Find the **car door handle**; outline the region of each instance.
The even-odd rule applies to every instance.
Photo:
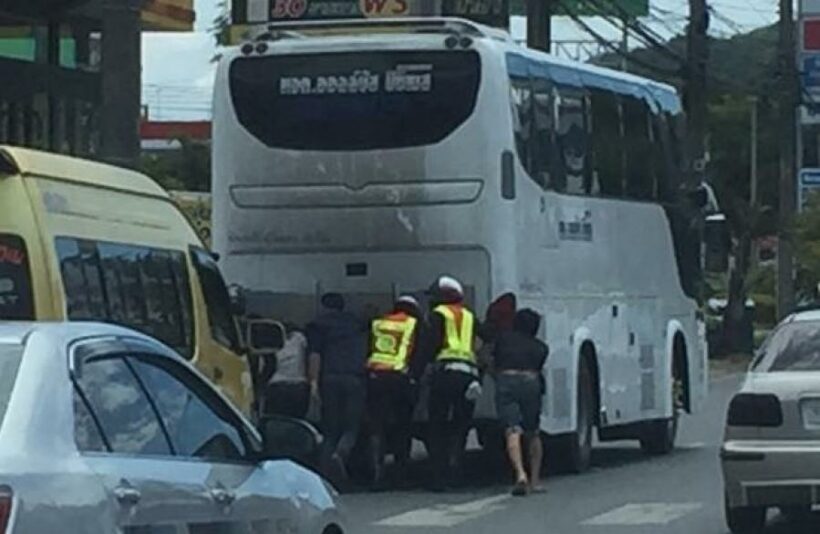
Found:
[[[214,502],[222,506],[228,506],[234,502],[236,497],[235,493],[232,492],[224,488],[218,487],[209,489],[209,493]]]
[[[138,489],[126,485],[122,485],[114,488],[114,495],[119,503],[124,506],[134,506],[140,501],[141,493]]]

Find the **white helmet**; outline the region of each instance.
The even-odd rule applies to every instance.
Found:
[[[396,304],[405,304],[410,305],[420,310],[420,305],[417,299],[413,295],[405,294],[399,297],[396,301]]]
[[[464,294],[463,288],[460,282],[454,278],[449,276],[442,276],[438,279],[437,286],[440,291],[450,291],[456,293],[463,298]]]

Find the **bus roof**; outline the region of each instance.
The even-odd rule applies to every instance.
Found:
[[[647,78],[590,64],[565,59],[523,46],[513,41],[508,32],[463,19],[450,17],[408,17],[404,18],[363,19],[277,23],[257,26],[254,40],[287,42],[324,41],[333,52],[341,41],[355,35],[358,40],[377,41],[394,41],[398,35],[415,35],[419,37],[438,33],[467,35],[474,39],[491,41],[505,52],[520,54],[530,60],[547,65],[551,76],[558,82],[586,88],[596,88],[634,96],[636,86],[642,88],[663,110],[674,113],[681,112],[681,105],[676,89],[669,85]],[[240,47],[236,47],[227,54],[227,61],[241,55]]]
[[[76,183],[89,186],[109,188],[141,195],[170,199],[168,193],[148,176],[134,171],[102,163],[30,149],[0,145],[0,174],[18,174],[27,176],[48,178]]]

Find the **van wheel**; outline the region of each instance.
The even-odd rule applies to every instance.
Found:
[[[672,382],[672,402],[673,410],[672,417],[665,419],[650,421],[645,424],[644,429],[640,437],[641,448],[648,454],[655,455],[661,455],[670,453],[674,448],[679,422],[679,415],[683,405],[683,381],[677,376],[677,372],[674,372]]]
[[[572,473],[581,473],[589,469],[591,463],[592,441],[594,422],[594,403],[592,375],[586,360],[582,360],[579,369],[577,395],[576,431],[562,437],[559,446],[562,463],[566,470]]]
[[[737,507],[733,508],[729,506],[728,500],[724,495],[724,510],[726,523],[730,530],[734,534],[757,534],[763,531],[766,521],[767,508],[758,506],[752,507]]]

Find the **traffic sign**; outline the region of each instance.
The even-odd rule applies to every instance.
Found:
[[[801,58],[801,76],[803,87],[807,90],[820,89],[820,53],[813,53],[809,54],[803,54]]]
[[[800,170],[800,184],[804,186],[820,186],[820,168],[805,168]]]

